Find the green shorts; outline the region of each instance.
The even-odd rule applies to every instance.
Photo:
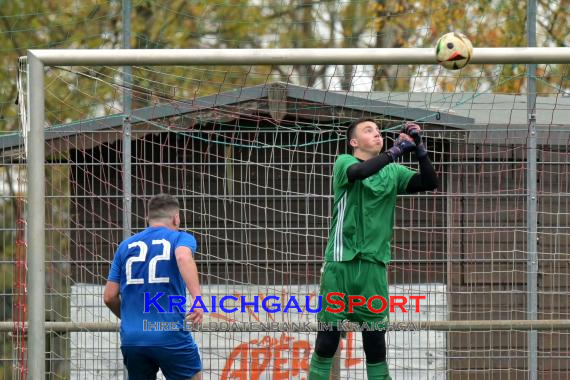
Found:
[[[322,306],[317,316],[318,320],[322,322],[334,322],[347,320],[355,323],[374,322],[389,322],[389,298],[386,266],[382,263],[354,259],[350,261],[338,262],[325,262],[321,270],[321,276],[319,294],[322,300]],[[365,303],[362,307],[354,305],[363,301],[353,297],[353,307],[351,313],[349,309],[349,296],[360,296],[364,297]],[[335,303],[330,303],[327,299],[327,295],[332,292],[344,293],[343,297],[335,295],[330,298]],[[340,301],[344,302],[344,310],[335,313],[326,310],[329,306],[337,311],[341,309]]]

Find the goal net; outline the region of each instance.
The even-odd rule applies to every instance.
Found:
[[[440,180],[437,191],[401,196],[397,204],[389,279],[391,295],[425,296],[416,314],[411,304],[391,315],[391,320],[412,323],[387,333],[388,361],[393,379],[461,378],[467,374],[486,376],[522,376],[528,370],[528,329],[513,322],[528,319],[528,174],[529,131],[524,67],[511,65],[474,66],[454,73],[434,66],[393,66],[384,86],[378,86],[378,67],[357,66],[347,88],[344,66],[331,65],[326,67],[132,67],[132,115],[123,115],[123,87],[118,67],[49,68],[45,82],[46,110],[46,322],[74,322],[73,330],[49,329],[46,367],[54,378],[122,378],[123,370],[116,320],[102,302],[102,291],[115,250],[126,230],[135,233],[145,228],[145,204],[152,195],[162,192],[176,195],[182,206],[182,228],[196,235],[198,242],[196,258],[206,305],[205,322],[215,322],[218,331],[193,333],[202,353],[205,379],[306,379],[316,333],[287,331],[223,331],[225,324],[248,322],[316,322],[315,314],[306,310],[306,296],[314,308],[332,209],[331,184],[332,165],[337,155],[348,152],[344,133],[349,122],[368,116],[377,120],[388,148],[405,121],[416,121],[424,127],[427,147]],[[540,66],[536,109],[537,151],[538,240],[537,317],[541,320],[566,320],[570,318],[569,218],[569,189],[568,66]],[[537,355],[539,374],[565,374],[569,369],[569,333],[556,329],[538,331]],[[362,379],[366,376],[361,334],[349,331],[342,341],[336,371],[338,378]],[[300,311],[268,313],[249,304],[269,296],[299,299]],[[3,137],[2,152],[5,172],[12,172],[27,159],[20,139],[16,144]],[[245,312],[212,311],[212,297],[234,296],[238,301],[227,303]],[[21,329],[12,334],[15,349],[11,361],[25,367]],[[125,116],[131,124],[131,156],[123,157]],[[414,155],[404,157],[400,163],[418,170]],[[23,295],[22,276],[13,276],[14,286]],[[421,323],[442,322],[442,329],[427,328]],[[125,226],[125,207],[130,207],[131,225]],[[130,181],[131,194],[124,193],[124,181]],[[22,171],[17,179],[26,187],[27,179]],[[463,321],[475,321],[467,327],[457,328]]]

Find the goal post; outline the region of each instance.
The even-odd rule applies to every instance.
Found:
[[[27,190],[29,219],[28,224],[28,358],[30,379],[42,378],[45,373],[45,338],[47,325],[44,317],[45,303],[45,253],[46,249],[45,192],[45,104],[44,69],[50,66],[82,66],[179,65],[195,66],[208,65],[260,65],[383,64],[409,64],[436,65],[434,50],[427,48],[403,48],[399,49],[233,49],[211,50],[204,49],[126,50],[117,49],[83,50],[32,50],[28,51],[29,95],[29,113],[30,130],[27,143],[28,155],[28,183]],[[475,48],[470,64],[496,64],[509,63],[513,64],[570,63],[570,48]],[[536,133],[530,137],[529,146],[536,146]],[[549,328],[567,328],[567,321],[557,327],[553,322]],[[536,328],[540,325],[529,324],[525,328]]]

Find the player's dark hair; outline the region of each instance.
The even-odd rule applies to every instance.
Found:
[[[375,120],[371,118],[367,117],[363,117],[355,120],[349,125],[346,132],[346,136],[347,142],[350,147],[350,140],[355,137],[354,136],[355,130],[358,125],[364,122],[372,122],[376,124],[377,124]]]
[[[152,220],[170,218],[173,214],[179,210],[179,202],[175,197],[168,194],[161,193],[154,196],[149,200],[148,205],[148,219]]]

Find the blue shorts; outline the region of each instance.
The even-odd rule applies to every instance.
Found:
[[[167,380],[189,379],[202,370],[202,365],[199,351],[197,345],[194,344],[192,348],[168,348],[157,346],[122,346],[123,361],[127,369],[129,380],[140,380],[155,379],[159,368]]]

